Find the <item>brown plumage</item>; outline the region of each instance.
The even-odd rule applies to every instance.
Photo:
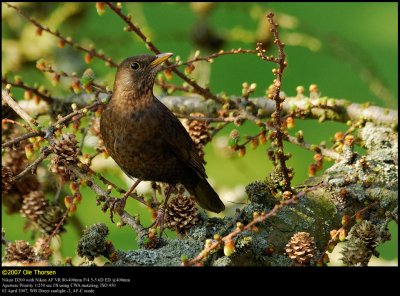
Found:
[[[114,84],[113,95],[101,118],[100,129],[105,145],[110,155],[128,176],[142,180],[162,182],[172,184],[180,183],[195,197],[198,204],[205,209],[215,212],[220,212],[225,208],[217,194],[208,183],[203,162],[200,158],[193,142],[181,123],[166,106],[161,103],[153,94],[153,87],[155,76],[161,68],[161,64],[173,54],[169,53],[156,55],[143,55],[127,58],[119,65]]]

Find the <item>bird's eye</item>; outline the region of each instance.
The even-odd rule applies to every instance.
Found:
[[[139,63],[135,62],[130,65],[131,69],[136,70],[140,68],[140,67]]]

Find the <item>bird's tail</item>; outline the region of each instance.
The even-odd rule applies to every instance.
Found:
[[[205,209],[213,212],[218,213],[224,210],[225,208],[224,204],[223,204],[218,195],[210,185],[206,179],[201,179],[200,177],[199,181],[195,187],[187,188],[190,193],[195,196],[196,201],[201,207]]]

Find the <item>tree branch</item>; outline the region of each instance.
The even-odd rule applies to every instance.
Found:
[[[28,173],[30,172],[33,174],[34,174],[36,170],[38,165],[50,154],[50,150],[46,147],[44,147],[41,152],[40,156],[34,161],[30,164],[21,172],[16,176],[15,175],[14,181],[17,181],[23,177]]]
[[[23,119],[28,123],[31,128],[35,131],[39,125],[38,122],[29,115],[20,107],[18,103],[14,101],[14,100],[6,90],[2,89],[2,100],[4,100],[7,104],[9,106]]]
[[[398,124],[398,114],[397,110],[390,109],[377,106],[354,103],[347,100],[331,98],[326,101],[333,106],[335,111],[319,107],[321,99],[305,97],[287,97],[283,103],[282,110],[283,115],[291,114],[295,109],[304,110],[311,110],[303,118],[314,119],[318,119],[324,114],[326,119],[345,123],[349,120],[355,121],[363,117],[365,120],[373,122],[374,124],[390,126]],[[210,115],[217,115],[217,111],[221,106],[214,102],[206,101],[200,97],[190,96],[167,96],[159,98],[171,111],[182,114],[187,114],[199,112],[205,113]],[[270,117],[275,110],[275,102],[263,97],[258,97],[250,99],[261,111],[258,118],[265,118]]]
[[[106,191],[105,191],[98,185],[94,181],[91,177],[88,176],[86,172],[82,172],[80,168],[77,165],[69,163],[68,167],[73,173],[75,175],[83,181],[85,181],[88,186],[98,195],[106,198],[110,198]],[[123,222],[131,227],[138,233],[141,238],[147,234],[147,230],[141,225],[139,221],[124,210],[117,212]]]
[[[23,135],[15,138],[7,142],[2,144],[2,148],[10,147],[26,139],[27,139],[38,136],[41,134],[38,132],[30,132],[28,133]]]
[[[10,81],[5,77],[2,78],[2,83],[5,85],[9,84],[15,87],[18,87],[26,90],[27,91],[31,92],[36,95],[40,97],[46,102],[50,104],[56,99],[39,91],[39,89],[34,87],[31,87],[23,82],[21,79],[21,81],[13,82]]]
[[[296,187],[300,195],[298,202],[288,206],[276,207],[277,200],[270,193],[267,184],[257,181],[247,185],[246,190],[250,203],[243,208],[239,223],[232,223],[232,218],[207,218],[202,225],[194,226],[186,236],[177,240],[168,240],[167,245],[155,250],[140,249],[121,253],[121,259],[114,265],[159,266],[199,265],[229,266],[291,266],[295,264],[286,253],[286,246],[293,235],[298,232],[307,232],[315,239],[316,247],[310,265],[323,265],[332,249],[326,247],[333,237],[337,239],[337,234],[343,225],[350,226],[354,225],[354,221],[342,220],[345,215],[356,217],[362,214],[363,219],[371,221],[377,229],[385,228],[380,235],[384,235],[388,220],[396,217],[398,204],[397,133],[386,127],[381,127],[368,123],[359,132],[367,150],[367,155],[361,156],[355,153],[351,162],[343,160],[335,164],[320,177],[307,179],[303,185]],[[220,246],[229,241],[235,247],[225,255],[218,251]],[[211,236],[224,230],[228,228],[229,234],[223,238]],[[260,215],[263,211],[271,214],[261,222],[257,219],[267,216]],[[257,228],[251,228],[257,223]],[[384,237],[380,243],[385,242]],[[149,258],[153,258],[149,264]]]

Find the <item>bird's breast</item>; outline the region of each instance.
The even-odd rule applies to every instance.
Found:
[[[112,143],[116,142],[118,146],[128,146],[136,147],[141,149],[143,146],[143,144],[154,138],[154,137],[157,132],[156,124],[154,122],[151,118],[152,117],[147,110],[143,109],[138,109],[133,111],[131,110],[114,110],[115,114],[112,116],[113,120],[112,121],[113,136]],[[118,152],[123,154],[123,151]]]
[[[122,169],[129,174],[134,177],[145,179],[151,178],[159,165],[171,162],[167,167],[175,166],[176,160],[169,149],[165,144],[163,132],[163,128],[157,115],[151,112],[152,108],[137,109],[133,110],[123,109],[111,108],[104,111],[101,124],[101,129],[105,145],[111,156]]]

